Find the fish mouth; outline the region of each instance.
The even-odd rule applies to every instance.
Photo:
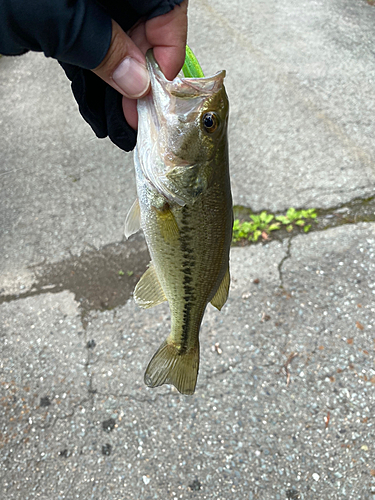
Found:
[[[222,88],[226,72],[223,70],[210,77],[194,78],[184,78],[181,72],[173,81],[167,80],[154,56],[152,48],[146,53],[146,61],[150,76],[151,86],[151,91],[145,98],[141,99],[145,104],[143,114],[147,114],[147,121],[155,131],[160,131],[166,124],[166,118],[169,116],[178,116],[180,121],[185,122],[193,121],[208,97],[217,92]]]
[[[170,81],[166,79],[162,71],[153,54],[153,50],[149,49],[146,55],[147,66],[150,74],[152,92],[154,92],[161,87],[164,91],[172,96],[183,98],[193,97],[198,95],[209,96],[219,91],[222,86],[226,74],[225,70],[218,72],[214,75],[209,77],[193,78],[185,78],[182,74],[182,70],[174,80]]]

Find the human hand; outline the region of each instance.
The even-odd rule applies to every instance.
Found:
[[[123,95],[122,106],[127,123],[136,130],[138,121],[136,105],[136,99],[148,94],[150,82],[144,55],[149,48],[153,48],[154,55],[166,77],[171,80],[178,74],[184,62],[187,31],[187,6],[188,0],[184,0],[180,5],[176,5],[173,10],[167,13],[139,23],[131,29],[128,36],[116,22],[112,20],[112,41],[106,56],[102,62],[93,72]]]
[[[155,57],[168,78],[173,79],[183,64],[185,51],[187,24],[187,0],[81,0],[70,2],[63,0],[40,0],[33,2],[26,0],[0,0],[0,53],[7,55],[20,55],[30,50],[43,52],[46,56],[57,59],[71,82],[72,90],[83,118],[88,122],[98,137],[103,138],[108,136],[115,145],[128,152],[135,147],[137,121],[136,98],[145,95],[149,88],[149,78],[146,68],[145,54],[148,48],[154,47]],[[149,16],[147,20],[136,24],[143,16]],[[125,32],[135,25],[128,36]]]

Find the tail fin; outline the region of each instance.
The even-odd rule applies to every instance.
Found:
[[[199,365],[199,343],[194,347],[182,353],[173,345],[165,341],[160,347],[151,360],[146,370],[144,378],[145,384],[151,387],[156,387],[165,384],[171,384],[175,386],[180,393],[190,395],[194,393],[197,380]]]

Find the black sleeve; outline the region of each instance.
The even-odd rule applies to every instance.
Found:
[[[97,0],[102,6],[106,8],[113,18],[121,25],[121,21],[125,20],[128,13],[134,12],[138,17],[145,17],[148,19],[167,13],[184,0],[121,0],[123,1],[115,0]],[[125,16],[124,13],[127,13]]]
[[[41,51],[48,57],[89,69],[97,67],[106,55],[111,41],[111,19],[102,7],[93,0],[40,0],[36,1],[24,0],[0,0],[0,53],[7,55],[18,55],[29,51]]]
[[[126,123],[122,109],[122,96],[89,70],[98,66],[106,56],[111,40],[111,18],[118,22],[124,31],[128,31],[141,17],[150,18],[167,13],[184,0],[15,0],[0,0],[0,53],[7,55],[18,55],[30,51],[42,51],[48,57],[52,57],[58,60],[72,83],[72,90],[83,117],[90,125],[99,138],[109,137],[120,148],[127,151],[132,150],[136,143],[136,132]]]

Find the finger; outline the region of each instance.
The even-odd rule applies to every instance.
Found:
[[[129,98],[134,99],[144,96],[149,91],[150,79],[146,65],[145,58],[141,51],[115,21],[112,21],[112,39],[110,47],[102,63],[92,71],[123,95]]]
[[[148,40],[147,41],[145,22],[140,22],[128,31],[127,33],[133,42],[140,50],[143,54],[146,54],[147,50],[152,47]]]
[[[122,101],[122,105],[125,118],[127,123],[135,130],[137,129],[138,125],[138,124],[137,101],[136,100],[123,97]]]
[[[144,54],[146,54],[147,50],[152,47],[148,41],[147,42],[145,31],[145,22],[139,22],[127,32],[131,38],[133,42],[140,50]],[[132,128],[136,130],[138,126],[137,101],[126,97],[122,97],[122,106],[124,115],[127,122]]]
[[[174,7],[174,9],[166,14],[150,19],[146,24],[146,33],[147,39],[154,48],[154,55],[166,77],[171,80],[176,76],[181,69],[184,62],[187,33],[187,0]]]

